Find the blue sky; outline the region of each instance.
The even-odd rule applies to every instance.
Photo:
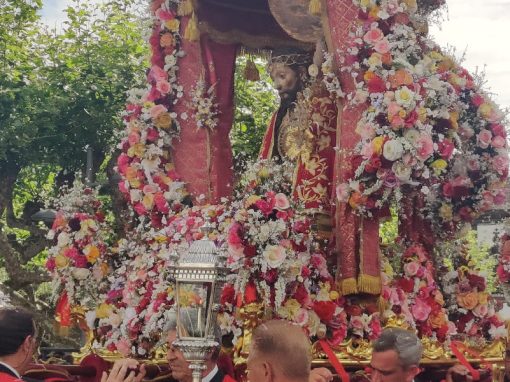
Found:
[[[510,45],[506,42],[510,32],[510,0],[447,0],[448,6],[447,19],[442,22],[440,30],[435,24],[430,29],[430,33],[440,45],[444,47],[448,45],[455,47],[459,55],[466,51],[464,66],[472,72],[485,69],[486,74],[487,86],[495,95],[495,99],[503,108],[510,108]],[[64,19],[63,10],[71,0],[44,0],[44,6],[42,12],[43,19],[51,27],[59,27]]]

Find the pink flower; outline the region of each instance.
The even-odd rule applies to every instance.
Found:
[[[128,141],[130,145],[131,147],[140,141],[140,135],[138,133],[134,132],[128,135]]]
[[[150,112],[151,118],[153,119],[157,118],[160,114],[167,111],[168,109],[163,105],[155,105],[151,107]]]
[[[484,103],[485,101],[485,100],[480,94],[476,94],[472,97],[472,101],[475,106],[478,107]]]
[[[374,45],[374,49],[379,53],[383,54],[388,53],[390,49],[390,45],[387,39],[385,37],[384,39],[377,41]]]
[[[163,22],[171,20],[175,18],[175,15],[167,10],[165,10],[161,8],[159,8],[155,13],[156,17],[163,21]]]
[[[285,249],[281,246],[273,245],[269,245],[271,246],[267,246],[263,253],[263,257],[266,261],[269,267],[276,268],[282,265],[286,257],[286,253]]]
[[[125,357],[126,357],[130,354],[130,350],[131,346],[130,345],[126,339],[122,338],[116,343],[116,347],[119,352],[120,353]]]
[[[473,314],[477,317],[482,318],[486,316],[488,312],[488,305],[486,304],[479,304],[472,310]]]
[[[53,272],[54,271],[56,266],[55,259],[54,257],[49,257],[45,265],[47,269],[49,272]]]
[[[509,159],[507,154],[501,154],[503,155],[498,155],[492,159],[492,166],[493,168],[498,174],[506,176],[508,173]]]
[[[431,312],[431,307],[425,302],[421,299],[416,297],[414,305],[411,307],[411,311],[414,318],[418,321],[426,321],[429,316]]]
[[[369,123],[363,123],[358,125],[356,129],[356,133],[359,134],[362,139],[370,140],[375,137],[375,129],[373,125]]]
[[[506,194],[504,190],[500,189],[501,190],[497,190],[495,195],[494,196],[494,204],[499,205],[503,205],[506,201]]]
[[[422,134],[417,140],[416,144],[417,156],[418,156],[420,160],[424,161],[429,158],[432,154],[434,150],[434,145],[432,139],[429,135],[425,134]]]
[[[476,159],[469,159],[467,162],[467,167],[469,171],[476,171],[480,170],[480,164],[478,160]]]
[[[371,142],[364,144],[361,150],[361,155],[366,159],[371,158],[374,152],[373,149]]]
[[[491,127],[492,133],[496,136],[503,137],[501,138],[506,138],[507,134],[505,128],[502,124],[492,124]]]
[[[491,143],[493,147],[497,149],[506,147],[506,139],[500,136],[494,136]]]
[[[285,210],[289,208],[290,206],[289,200],[287,199],[286,195],[282,193],[279,193],[275,195],[275,208],[279,210]]]
[[[336,188],[336,194],[338,201],[346,203],[349,199],[350,193],[350,189],[348,184],[346,183],[340,183]]]
[[[377,28],[373,28],[364,35],[363,39],[366,43],[374,45],[377,42],[383,39],[384,38],[384,34],[381,30]]]
[[[358,332],[359,332],[363,331],[364,327],[364,323],[363,319],[359,316],[352,316],[350,319],[350,324],[351,328]]]
[[[438,151],[442,158],[446,159],[450,159],[453,154],[453,152],[455,147],[452,141],[451,141],[447,139],[440,141],[438,144]]]
[[[168,78],[168,73],[157,65],[153,65],[150,70],[149,75],[149,81],[154,80],[152,81],[158,82],[162,80],[167,80]]]
[[[418,270],[419,270],[420,266],[417,262],[413,261],[411,262],[409,262],[404,265],[404,271],[406,275],[411,277],[417,274]]]
[[[156,83],[156,87],[161,94],[167,94],[170,92],[171,86],[169,82],[165,80],[161,80]]]
[[[157,130],[153,128],[149,128],[148,130],[147,128],[147,138],[146,136],[147,141],[151,142],[155,142],[159,138],[159,134]]]
[[[488,148],[491,143],[492,138],[492,134],[489,130],[485,129],[481,130],[477,137],[478,145],[480,147],[485,149]]]
[[[142,203],[138,203],[134,205],[134,209],[138,215],[145,215],[147,214],[147,210],[146,209]]]
[[[294,321],[299,325],[303,327],[308,323],[309,317],[308,313],[306,309],[300,308],[296,314],[295,317]]]

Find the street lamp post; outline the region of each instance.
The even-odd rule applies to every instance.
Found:
[[[175,281],[176,287],[177,338],[173,345],[181,350],[184,356],[191,363],[193,382],[201,382],[202,374],[206,368],[205,361],[209,353],[216,347],[220,345],[215,341],[214,332],[222,287],[226,279],[227,271],[225,264],[225,257],[218,250],[214,242],[208,239],[208,235],[211,231],[211,226],[207,221],[202,228],[203,238],[192,243],[187,251],[178,256],[173,256],[173,263],[170,267],[170,272]]]

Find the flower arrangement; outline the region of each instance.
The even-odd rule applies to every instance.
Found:
[[[502,182],[507,178],[508,166],[507,148],[501,114],[475,84],[473,79],[448,56],[439,51],[431,41],[417,31],[421,13],[413,0],[379,2],[353,0],[360,8],[360,23],[352,34],[352,45],[340,71],[350,72],[357,82],[356,90],[346,96],[350,104],[367,106],[356,128],[361,140],[352,154],[353,172],[348,183],[339,185],[337,195],[342,202],[347,202],[358,212],[369,215],[386,204],[393,196],[398,202],[402,197],[402,188],[417,188],[429,202],[427,217],[433,218],[439,215],[442,225],[436,232],[452,231],[460,222],[472,220],[477,213],[504,201]],[[462,192],[473,188],[474,192]]]
[[[58,200],[56,207],[60,207],[52,226],[47,235],[48,239],[52,240],[53,244],[49,249],[46,266],[53,279],[55,296],[67,295],[68,303],[86,306],[94,306],[98,299],[100,291],[106,282],[105,278],[110,269],[108,248],[111,231],[102,210],[102,205],[98,198],[97,191],[76,180],[72,188],[65,190]]]
[[[494,304],[490,295],[486,290],[486,282],[485,278],[477,272],[470,269],[464,266],[457,270],[448,272],[443,278],[444,290],[447,297],[447,307],[450,319],[455,322],[458,334],[462,335],[474,342],[483,344],[484,340],[490,342],[507,336],[507,332],[504,321],[499,318],[495,311]]]
[[[448,336],[455,333],[455,325],[449,321],[447,313],[445,309],[443,296],[435,280],[435,273],[432,261],[424,248],[420,245],[412,245],[403,252],[401,259],[403,264],[402,275],[391,280],[385,277],[388,281],[383,288],[382,297],[388,304],[384,313],[385,318],[395,315],[403,317],[406,323],[417,330],[420,337],[432,337],[443,343]]]

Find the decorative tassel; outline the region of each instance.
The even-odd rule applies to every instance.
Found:
[[[309,13],[312,15],[317,16],[321,16],[322,12],[322,9],[321,0],[310,0],[309,7]]]
[[[179,4],[178,6],[177,13],[178,16],[188,16],[192,14],[194,10],[192,0],[182,0]]]
[[[260,74],[256,65],[250,57],[247,62],[244,71],[244,78],[249,81],[259,81],[260,79]]]
[[[347,295],[354,294],[358,293],[357,283],[355,278],[350,278],[342,280],[341,280],[340,284],[340,288],[342,295]]]
[[[200,32],[198,28],[198,24],[196,16],[194,12],[193,12],[192,16],[189,21],[186,27],[184,35],[184,38],[190,41],[198,41],[200,37]]]
[[[381,293],[382,286],[380,277],[368,275],[366,274],[362,274],[358,276],[358,284],[359,292],[371,294],[376,295]]]

